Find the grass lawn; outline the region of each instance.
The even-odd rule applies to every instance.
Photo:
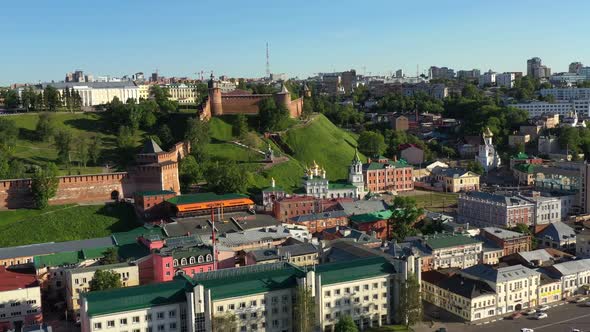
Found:
[[[327,177],[331,180],[345,179],[348,175],[348,167],[354,155],[357,142],[349,133],[337,127],[324,116],[320,114],[313,119],[310,124],[288,130],[283,138],[286,143],[294,152],[293,157],[306,165],[311,165],[314,160],[322,167],[326,169]]]
[[[42,215],[67,208],[73,205],[60,205],[58,206],[50,206],[45,209],[41,210],[35,209],[21,209],[4,211],[0,211],[0,227],[6,227],[6,226],[19,221],[37,216]]]
[[[17,158],[22,159],[25,163],[38,164],[46,162],[57,162],[57,152],[53,142],[45,141],[38,141],[35,137],[35,129],[39,118],[39,114],[35,113],[23,114],[8,117],[8,119],[13,120],[19,129],[19,137],[14,154]],[[111,155],[115,147],[115,136],[104,130],[104,125],[102,115],[98,113],[53,113],[53,122],[56,129],[68,129],[77,137],[83,135],[87,136],[96,135],[101,137],[103,148],[103,154],[107,156]],[[103,167],[99,166],[89,167],[77,167],[78,163],[74,160],[69,171],[60,164],[60,175],[94,174],[103,172]],[[141,143],[143,132],[139,131],[136,138],[138,146]],[[74,142],[74,149],[76,145]]]
[[[7,226],[3,217],[8,216],[9,226],[0,228],[0,247],[15,246],[37,243],[69,241],[107,236],[115,232],[127,231],[138,226],[132,207],[123,204],[114,205],[110,205],[72,206],[54,206],[38,213],[33,210],[1,211],[0,214],[1,226]]]
[[[417,191],[413,194],[406,195],[412,197],[416,200],[418,208],[419,206],[430,211],[439,212],[453,212],[457,203],[458,198],[459,194],[453,193],[430,192],[428,191]]]

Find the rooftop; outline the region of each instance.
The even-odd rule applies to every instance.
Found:
[[[62,242],[54,242],[13,247],[0,248],[0,259],[35,256],[63,252],[70,252],[99,247],[108,247],[113,245],[113,240],[109,237],[105,237],[101,238],[96,238],[92,239]]]
[[[179,278],[169,282],[156,283],[138,286],[91,292],[82,294],[82,297],[86,299],[88,303],[87,311],[90,317],[113,313],[147,308],[186,301],[186,297],[185,292],[190,288],[190,284],[185,278]]]
[[[541,239],[550,239],[553,241],[557,242],[574,239],[576,238],[576,234],[573,228],[564,223],[560,221],[558,221],[550,224],[541,231],[534,236]]]
[[[583,259],[555,264],[549,269],[554,269],[558,274],[565,275],[569,275],[590,270],[590,259]]]
[[[375,222],[383,220],[387,220],[392,217],[393,212],[390,210],[383,210],[381,211],[380,211],[350,216],[349,218],[351,222],[358,223],[368,223]]]
[[[4,266],[0,266],[0,291],[7,291],[38,286],[37,280],[35,274],[29,274],[7,271]]]
[[[456,274],[449,276],[438,271],[422,272],[422,280],[435,285],[441,288],[468,299],[473,299],[482,296],[495,294],[495,291],[485,282],[478,280],[467,278],[458,274]]]
[[[437,234],[424,236],[423,239],[424,244],[433,250],[452,247],[482,243],[482,241],[472,237],[465,235],[457,233],[439,233]]]
[[[394,268],[384,257],[379,256],[375,257],[372,257],[348,261],[316,265],[315,272],[321,276],[322,284],[327,285],[345,282],[353,280],[358,280],[396,273]]]
[[[82,273],[95,271],[100,270],[112,270],[127,267],[134,266],[127,263],[117,263],[119,264],[98,265],[83,267],[71,269],[69,270],[72,274],[77,273]]]
[[[533,174],[535,170],[535,165],[527,163],[523,163],[515,166],[514,168],[521,172],[529,174]]]
[[[296,244],[284,246],[276,248],[262,249],[250,251],[249,253],[253,255],[257,262],[268,260],[278,259],[287,255],[291,256],[296,256],[312,254],[318,252],[318,248],[314,245],[310,243],[299,243],[301,244]]]
[[[539,273],[522,265],[518,265],[503,267],[496,269],[488,265],[482,264],[478,264],[462,270],[460,272],[466,275],[475,277],[490,281],[494,283],[499,283],[516,280],[527,277],[539,275]]]
[[[351,202],[339,202],[340,207],[344,210],[346,214],[350,216],[360,214],[370,213],[389,209],[388,205],[382,200],[358,200]]]
[[[438,167],[434,167],[431,171],[433,174],[442,176],[447,177],[453,177],[474,176],[479,176],[479,175],[470,171],[464,169],[458,168],[443,167],[437,166]]]
[[[514,196],[507,196],[476,191],[472,191],[464,194],[463,193],[463,197],[468,197],[473,199],[477,199],[485,201],[492,202],[508,206],[525,205],[530,205],[533,204],[521,198]]]
[[[262,214],[254,214],[247,212],[232,212],[223,214],[223,221],[216,220],[215,225],[218,235],[223,234],[240,232],[246,230],[268,227],[279,226],[280,222],[270,215]],[[200,216],[198,217],[175,218],[173,223],[166,224],[165,228],[168,236],[183,236],[189,234],[196,234],[200,236],[203,241],[211,235],[211,216]]]
[[[163,151],[159,145],[152,139],[149,139],[144,142],[144,145],[141,153],[144,154],[156,154],[162,152],[164,152]]]
[[[320,220],[330,218],[337,218],[346,217],[347,215],[345,211],[343,210],[334,210],[336,211],[331,211],[318,213],[308,214],[292,217],[289,220],[296,223],[303,222],[318,220]]]
[[[482,230],[485,232],[490,234],[501,239],[510,239],[522,237],[527,235],[518,232],[507,230],[502,228],[494,227],[484,227]]]

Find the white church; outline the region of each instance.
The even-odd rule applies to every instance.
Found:
[[[500,158],[495,148],[492,143],[493,133],[487,127],[483,134],[483,144],[480,144],[479,147],[478,155],[476,155],[475,160],[483,166],[485,172],[498,168],[501,164]]]
[[[341,198],[345,197],[357,199],[362,199],[365,195],[365,188],[362,170],[362,164],[357,151],[349,168],[349,174],[348,181],[345,183],[338,182],[334,183],[330,183],[326,176],[326,171],[322,168],[314,161],[312,166],[306,170],[306,174],[303,180],[303,186],[307,195],[319,198]]]

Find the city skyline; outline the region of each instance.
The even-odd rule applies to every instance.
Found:
[[[209,1],[196,4],[184,0],[164,9],[156,2],[124,2],[108,1],[92,6],[71,1],[40,3],[34,9],[20,3],[8,3],[0,21],[0,29],[14,32],[5,35],[5,45],[10,45],[0,56],[0,85],[63,80],[65,73],[78,68],[95,75],[121,76],[141,71],[148,74],[158,69],[163,75],[197,77],[200,71],[239,77],[260,77],[265,75],[265,44],[270,43],[270,71],[304,78],[319,72],[342,71],[354,68],[358,73],[387,74],[400,68],[408,75],[415,75],[417,66],[422,74],[432,65],[452,68],[526,72],[526,59],[537,56],[555,72],[567,71],[568,64],[575,61],[590,62],[580,55],[589,54],[590,48],[579,41],[590,25],[583,16],[590,7],[588,3],[576,0],[576,10],[560,16],[563,7],[549,1],[536,2],[534,6],[506,1],[487,3],[456,2],[450,5],[429,1],[407,4],[374,1],[371,6],[347,1],[337,8],[321,3],[278,4],[268,1],[245,5],[240,2],[230,2],[223,6]],[[554,14],[549,23],[540,23],[550,14]]]

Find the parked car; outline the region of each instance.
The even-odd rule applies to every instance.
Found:
[[[443,327],[442,327],[438,329],[437,332],[447,332],[447,329]]]
[[[539,320],[542,319],[546,318],[548,317],[547,313],[542,312],[538,313],[535,317],[535,319]]]
[[[522,315],[520,312],[516,312],[514,313],[509,317],[512,319],[517,319],[523,316]]]
[[[537,311],[542,312],[548,310],[550,307],[548,305],[544,305],[540,307],[537,310]]]
[[[532,315],[536,314],[536,310],[534,309],[531,309],[524,311],[524,314],[527,315]]]
[[[525,328],[521,328],[520,332],[534,332],[534,331],[533,329]]]
[[[575,298],[574,303],[583,303],[587,301],[589,299],[586,297],[581,297],[576,299]]]

